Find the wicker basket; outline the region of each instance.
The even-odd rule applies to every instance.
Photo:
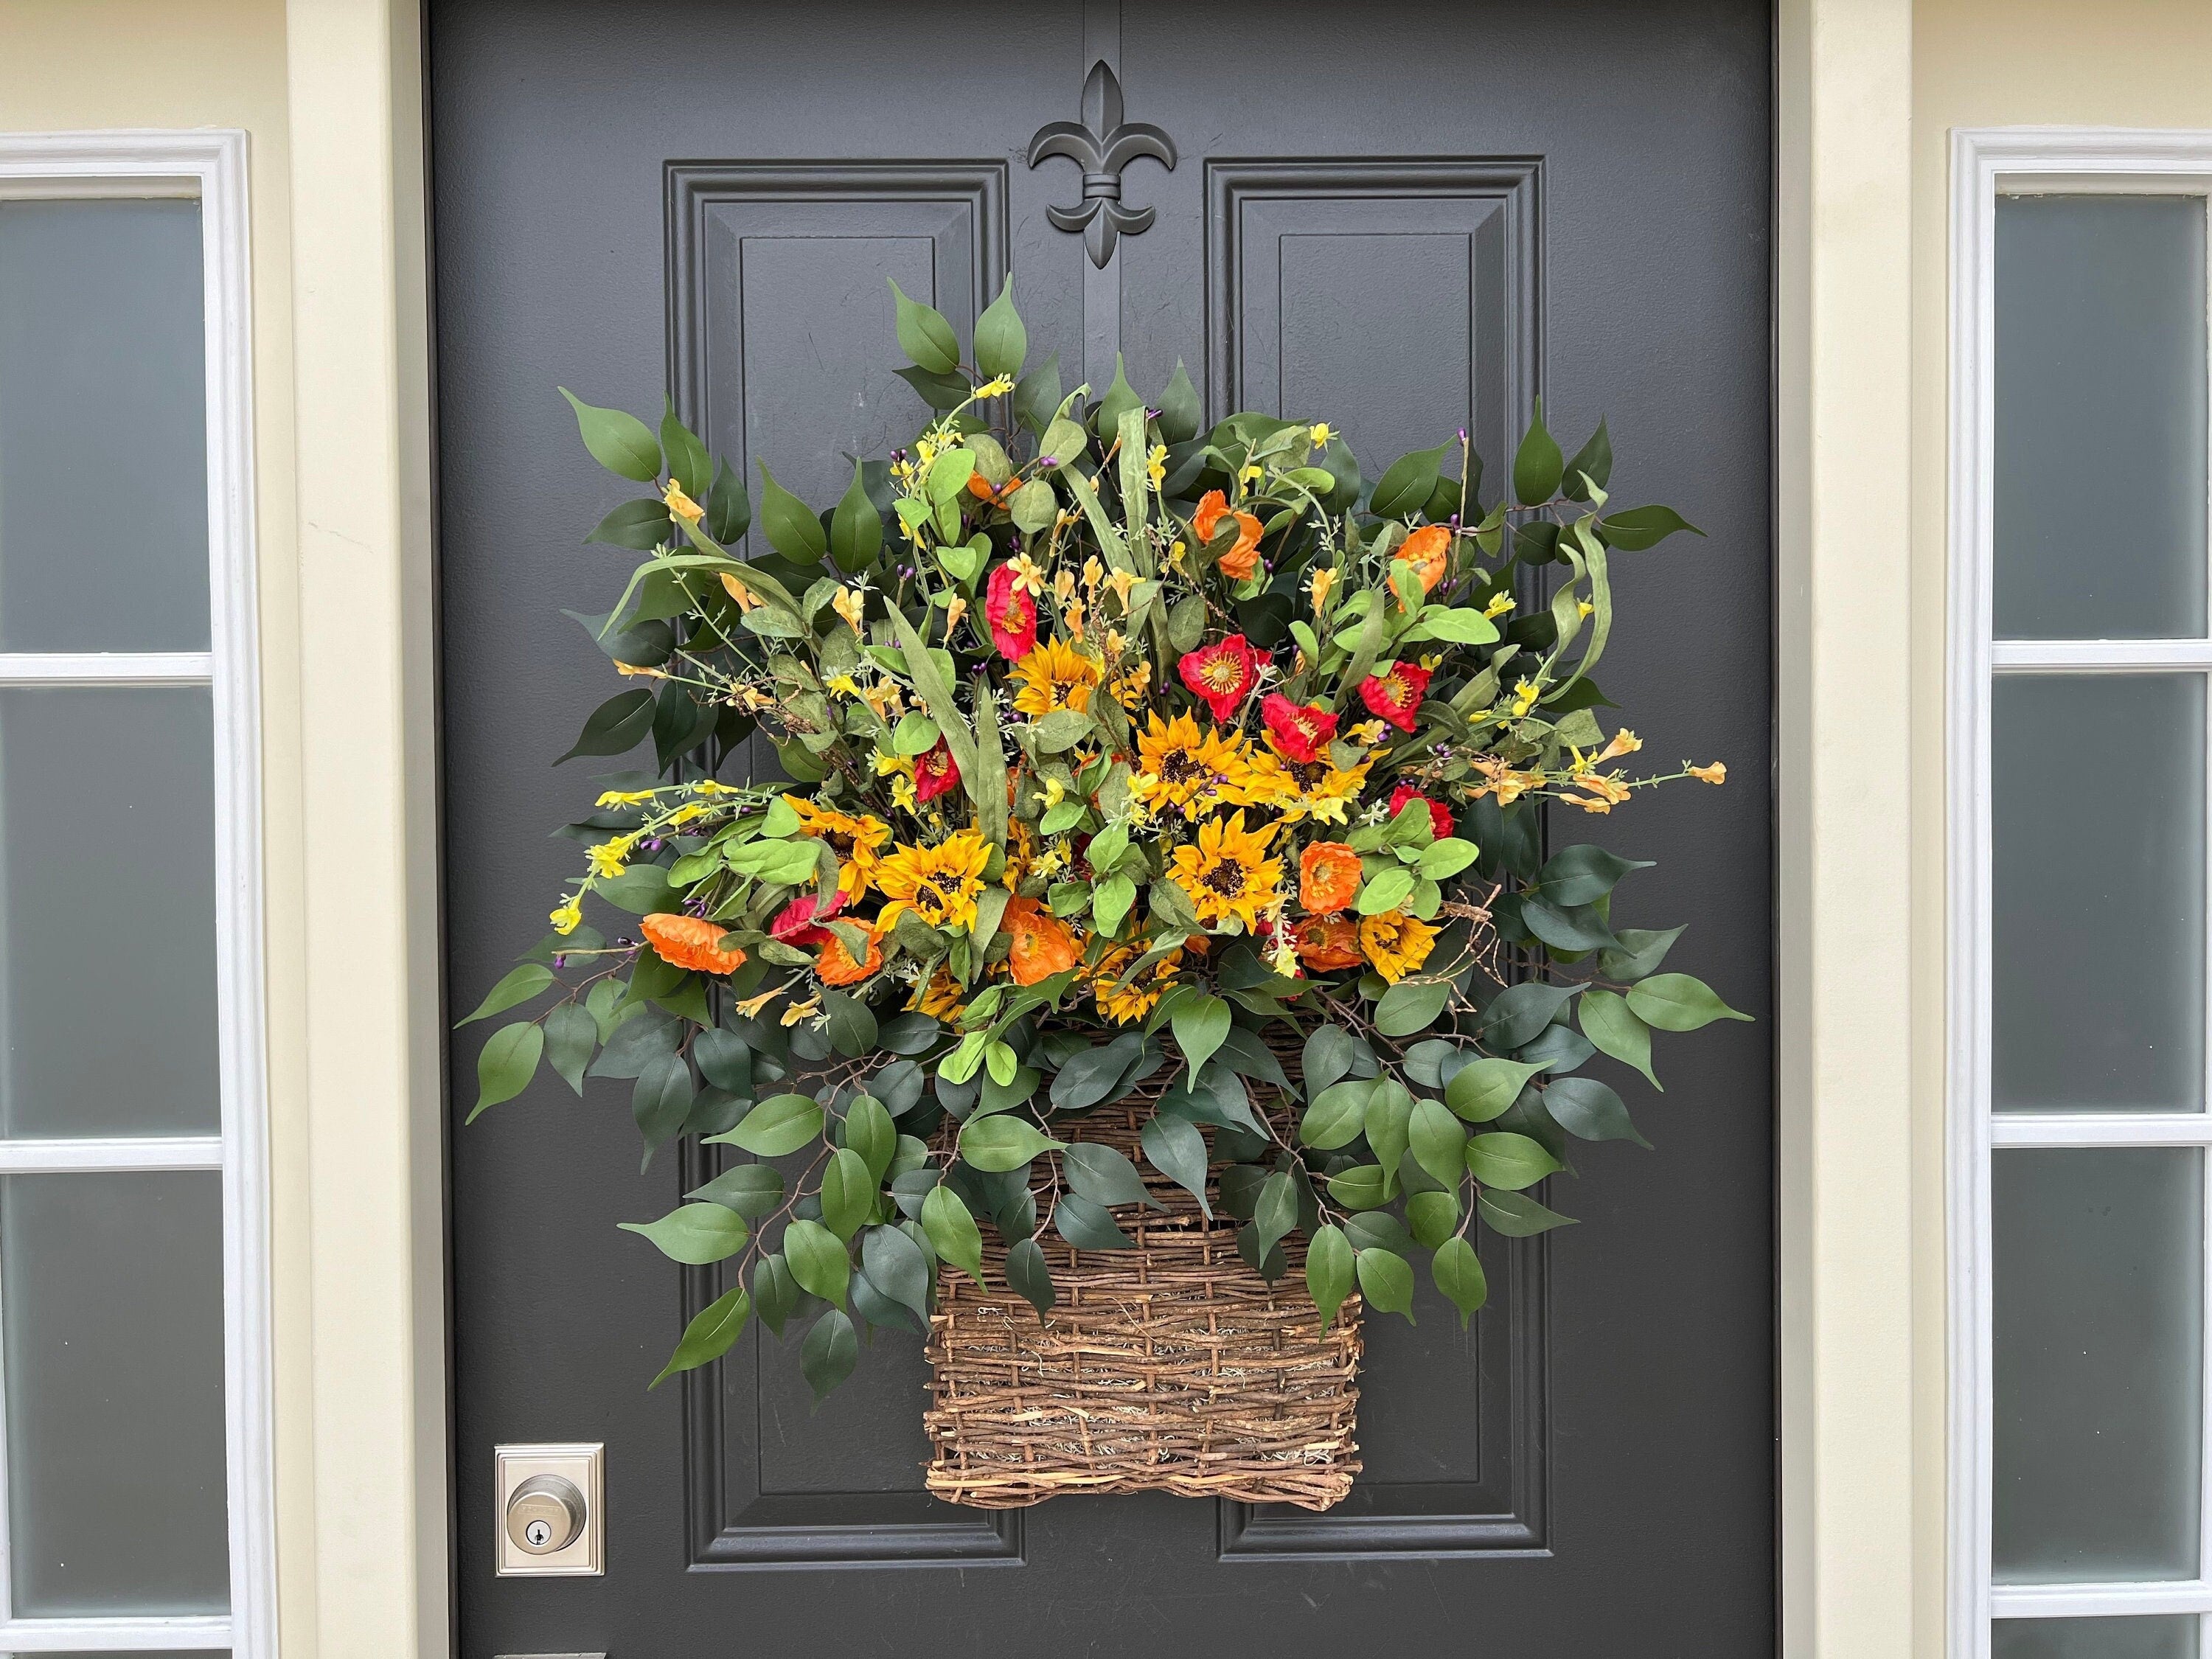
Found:
[[[1361,1339],[1358,1297],[1349,1297],[1327,1333],[1304,1289],[1303,1239],[1285,1240],[1290,1270],[1271,1286],[1237,1255],[1235,1224],[1219,1212],[1209,1225],[1194,1199],[1142,1162],[1138,1135],[1164,1079],[1137,1097],[1078,1121],[1062,1133],[1115,1146],[1133,1158],[1165,1212],[1124,1206],[1115,1217],[1138,1247],[1129,1251],[1078,1251],[1050,1231],[1041,1239],[1060,1300],[1043,1319],[1005,1280],[1005,1247],[993,1240],[984,1250],[985,1290],[952,1269],[943,1272],[926,1355],[933,1367],[927,1490],[952,1503],[987,1509],[1024,1507],[1063,1493],[1160,1492],[1325,1510],[1345,1498],[1360,1467],[1354,1435]]]

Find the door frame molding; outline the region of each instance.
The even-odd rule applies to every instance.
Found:
[[[1923,1480],[1932,1427],[1916,1408],[1912,904],[1916,859],[1907,757],[1912,752],[1910,549],[1912,21],[1910,0],[1780,0],[1776,39],[1776,505],[1780,1577],[1784,1653],[1794,1659],[1910,1653],[1941,1601],[1941,1559],[1915,1547],[1942,1534],[1942,1479]],[[310,1425],[314,1464],[283,1536],[314,1560],[312,1624],[331,1650],[439,1656],[454,1652],[448,1552],[453,1482],[447,1439],[441,968],[439,955],[431,369],[421,14],[404,0],[287,0],[301,588],[303,863],[309,930],[345,939],[350,962],[312,974],[304,991],[313,1225],[312,1355],[278,1406]]]

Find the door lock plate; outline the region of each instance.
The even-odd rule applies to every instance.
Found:
[[[504,1444],[495,1448],[497,1576],[597,1576],[604,1573],[604,1445],[600,1443]]]

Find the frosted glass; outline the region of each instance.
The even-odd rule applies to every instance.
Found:
[[[1997,1110],[2202,1110],[2204,1105],[2206,682],[2196,674],[2005,676],[1996,678],[1993,696],[1993,1099]]]
[[[0,1067],[0,1126],[15,1136],[216,1133],[219,1127],[215,951],[211,702],[206,688],[20,688],[0,690],[0,1017],[5,1020]]]
[[[2151,1616],[2127,1618],[2081,1618],[1996,1620],[1992,1627],[1991,1659],[2198,1659],[2200,1620],[2192,1616]]]
[[[2191,1579],[2197,1574],[2203,1340],[2203,1154],[2197,1148],[2000,1149],[1992,1157],[1994,1300],[1994,1571],[1999,1583]]]
[[[192,200],[0,201],[0,649],[11,652],[205,650],[210,641],[202,258],[199,204]]]
[[[228,1605],[224,1444],[220,1178],[214,1171],[15,1176],[0,1180],[0,1338],[4,1338],[9,1513],[15,1613],[21,1616],[223,1612]]]
[[[2206,622],[2207,449],[2206,206],[2201,196],[2058,195],[2000,198],[1996,209],[1994,436],[1995,623],[1999,638],[2203,636]]]

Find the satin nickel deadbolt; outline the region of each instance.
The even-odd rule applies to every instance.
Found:
[[[500,1531],[497,1571],[500,1576],[580,1576],[603,1573],[603,1446],[599,1444],[504,1445],[495,1449]]]

